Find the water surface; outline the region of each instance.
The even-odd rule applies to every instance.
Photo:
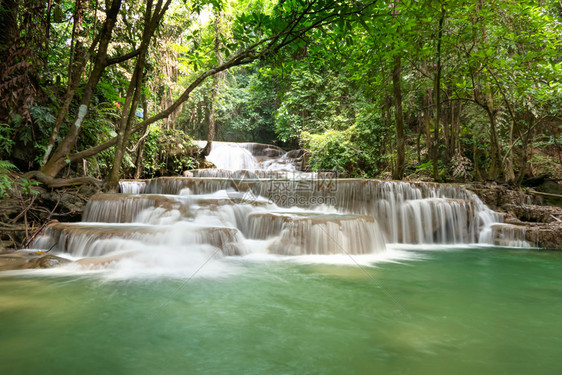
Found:
[[[364,266],[310,263],[288,259],[276,260],[227,259],[208,265],[213,272],[203,272],[195,277],[108,278],[101,274],[4,274],[0,279],[0,361],[3,374],[500,374],[562,374],[562,253],[493,248],[464,248],[445,250],[407,250],[412,259]]]

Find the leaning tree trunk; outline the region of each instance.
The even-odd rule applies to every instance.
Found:
[[[135,69],[128,88],[124,105],[115,147],[115,153],[112,168],[104,182],[104,189],[107,191],[113,191],[117,189],[120,177],[120,171],[121,165],[127,150],[127,146],[130,136],[134,131],[133,126],[135,121],[137,108],[139,104],[142,90],[142,84],[144,76],[146,63],[146,59],[150,42],[159,24],[171,1],[169,0],[162,6],[163,0],[159,0],[154,9],[147,7],[145,14],[145,25],[141,44],[139,48],[139,54],[136,61]]]
[[[71,152],[75,145],[84,120],[87,114],[89,105],[96,87],[107,64],[107,58],[108,48],[114,27],[116,23],[122,0],[113,0],[111,6],[106,13],[106,19],[102,28],[98,51],[92,71],[83,92],[76,117],[63,141],[57,147],[45,165],[40,169],[42,173],[49,177],[55,177],[67,164],[67,157]]]
[[[490,109],[490,103],[488,106],[489,110],[487,111],[490,122],[490,161],[488,179],[497,179],[501,177],[502,173],[502,169],[501,154],[497,130],[497,122],[496,113],[493,109]]]
[[[117,143],[115,149],[114,158],[112,168],[105,181],[104,185],[104,189],[108,191],[116,190],[120,177],[120,168],[124,157],[126,153],[126,148],[131,132],[132,125],[135,119],[136,113],[136,109],[140,100],[140,94],[142,87],[142,82],[144,70],[146,53],[142,51],[138,58],[135,70],[128,89],[123,109],[123,113],[119,127]]]
[[[61,126],[65,119],[73,99],[81,81],[80,78],[83,73],[90,55],[97,43],[96,39],[92,44],[89,51],[86,53],[82,40],[86,35],[88,31],[82,24],[84,19],[84,14],[89,2],[81,0],[77,0],[74,15],[74,21],[71,42],[71,51],[68,72],[69,76],[66,90],[61,108],[59,109],[57,117],[41,163],[42,165],[46,164],[58,137]]]
[[[149,125],[146,125],[143,131],[143,135],[139,141],[137,147],[137,155],[135,163],[135,168],[134,179],[139,179],[143,171],[144,146],[146,137],[148,134],[148,129]],[[143,121],[147,119],[148,108],[146,96],[143,92],[141,95],[141,100],[143,108]]]

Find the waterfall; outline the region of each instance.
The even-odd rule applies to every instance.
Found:
[[[228,144],[218,145],[213,144],[210,152],[206,159],[216,165],[218,168],[230,170],[254,170],[259,168],[259,163],[249,150],[238,145],[230,145]]]
[[[530,246],[525,240],[525,232],[520,227],[504,224],[502,215],[491,210],[474,194],[461,185],[414,182],[385,181],[372,179],[339,179],[334,173],[297,172],[283,150],[268,145],[220,143],[214,142],[210,157],[220,169],[193,170],[186,173],[186,177],[165,177],[143,180],[122,180],[119,194],[95,194],[87,204],[81,223],[52,223],[33,243],[34,248],[48,249],[78,257],[101,257],[103,264],[132,256],[142,250],[143,254],[173,250],[182,253],[199,252],[200,256],[238,256],[264,252],[286,256],[343,254],[350,255],[384,253],[387,244],[457,245],[479,243],[506,246]],[[147,260],[158,256],[153,254]]]
[[[208,194],[223,190],[241,192],[248,197],[262,197],[280,207],[296,207],[304,209],[318,209],[325,206],[334,208],[338,213],[364,215],[374,218],[384,235],[385,241],[389,243],[424,244],[446,244],[493,243],[497,236],[493,236],[495,225],[503,221],[502,216],[488,208],[477,196],[460,185],[412,182],[404,182],[358,179],[321,178],[316,174],[305,174],[299,178],[278,178],[279,173],[271,173],[272,178],[258,177],[250,174],[248,178],[241,178],[230,172],[220,174],[228,177],[212,177],[162,178],[145,181],[144,191],[148,194],[177,194],[183,189],[188,188],[193,194]],[[130,181],[122,181],[121,186],[122,191],[129,191]],[[194,171],[193,175],[202,175],[201,171]]]
[[[211,162],[219,169],[231,171],[249,170],[252,171],[258,170],[269,171],[295,171],[299,169],[298,162],[293,158],[289,157],[289,153],[276,146],[256,143],[245,143],[221,142],[213,141],[210,152],[206,159]],[[202,148],[207,143],[203,141],[196,141],[194,142]]]

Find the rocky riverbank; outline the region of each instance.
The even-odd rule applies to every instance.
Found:
[[[562,208],[559,200],[562,195],[562,188],[559,184],[548,181],[548,191],[541,191],[533,189],[515,189],[505,185],[490,183],[474,183],[466,185],[467,188],[477,194],[484,203],[492,209],[505,214],[504,221],[509,227],[498,227],[495,234],[497,244],[501,246],[500,230],[507,230],[518,231],[523,234],[526,241],[532,246],[545,249],[562,250]],[[558,203],[558,205],[548,205],[548,203]]]

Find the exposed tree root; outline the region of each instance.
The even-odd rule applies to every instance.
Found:
[[[64,179],[53,178],[46,175],[40,171],[30,171],[22,176],[27,179],[34,178],[44,184],[50,188],[66,187],[89,184],[100,188],[102,181],[89,176]]]

